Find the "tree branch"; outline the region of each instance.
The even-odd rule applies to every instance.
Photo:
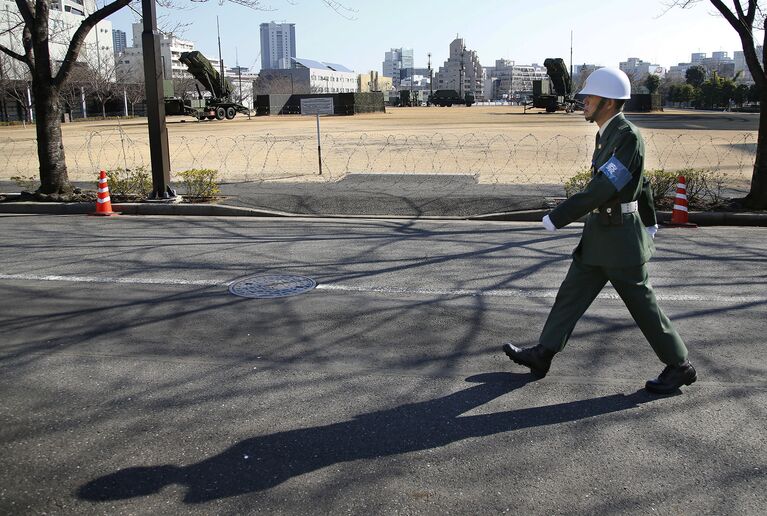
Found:
[[[53,81],[54,86],[58,87],[64,82],[70,73],[88,33],[99,22],[118,11],[130,3],[132,0],[116,0],[95,11],[83,20],[73,36],[62,64]]]
[[[26,59],[25,61],[29,67],[31,72],[34,72],[36,62],[33,50],[32,33],[29,25],[25,25],[22,35],[22,40],[25,52]]]
[[[735,16],[735,14],[720,0],[709,0],[714,6],[724,17],[737,32],[742,35],[745,30],[750,36],[752,29],[751,25],[745,25],[743,19]],[[742,8],[740,7],[739,0],[733,0],[736,6],[742,13]],[[749,0],[750,3],[756,0]]]
[[[24,21],[28,25],[32,25],[35,21],[34,19],[36,14],[35,9],[32,4],[29,3],[25,0],[15,0],[18,9]]]
[[[1,44],[0,45],[0,51],[11,57],[28,65],[27,56],[17,53],[8,48]]]

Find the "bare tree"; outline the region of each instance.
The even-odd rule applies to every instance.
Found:
[[[28,70],[16,61],[11,59],[6,56],[0,56],[0,100],[2,103],[2,119],[7,121],[11,118],[9,112],[11,108],[6,104],[9,99],[13,104],[13,109],[21,112],[19,117],[25,122],[30,119],[31,108],[30,97],[31,78]]]
[[[143,81],[138,82],[133,82],[124,84],[124,93],[127,101],[130,105],[131,110],[130,115],[135,117],[135,105],[140,102],[145,100],[146,96],[145,85]]]
[[[77,62],[73,68],[69,80],[61,87],[61,97],[64,111],[69,113],[72,118],[77,106],[81,105],[85,92],[86,75],[88,71],[85,63]]]
[[[173,87],[175,96],[184,99],[197,97],[196,93],[197,89],[198,83],[194,77],[187,73],[181,76],[176,76],[172,78]],[[203,86],[201,91],[205,90]]]
[[[130,4],[132,0],[105,0],[102,6],[83,18],[70,37],[68,30],[61,30],[66,40],[64,56],[59,65],[57,56],[50,46],[56,42],[50,36],[58,32],[57,20],[50,17],[52,0],[14,0],[17,10],[10,13],[18,17],[7,30],[10,35],[18,35],[10,46],[0,45],[0,51],[26,65],[31,76],[31,82],[35,103],[37,147],[41,182],[39,192],[45,194],[69,195],[73,190],[68,177],[61,128],[61,92],[69,79],[73,68],[79,57],[88,34],[99,22]],[[350,10],[334,0],[322,0],[325,4],[340,14],[349,17]],[[262,0],[230,0],[235,3],[254,9],[261,9]],[[174,0],[160,0],[161,5],[171,5]]]
[[[758,43],[755,32],[762,31],[761,41],[762,51],[762,62],[767,62],[765,51],[767,51],[767,19],[757,0],[732,0],[732,8],[728,7],[722,0],[708,0],[733,28],[740,38],[746,63],[760,94],[760,118],[755,162],[752,177],[750,190],[747,196],[741,200],[745,208],[758,209],[767,209],[767,76],[763,65],[760,61],[756,49]],[[669,8],[678,7],[685,9],[696,5],[702,0],[676,0],[668,4]]]
[[[89,93],[96,97],[101,107],[102,117],[106,118],[106,103],[118,94],[116,66],[113,55],[106,55],[93,45],[86,45],[83,50],[83,57],[87,65],[82,76],[82,80]]]

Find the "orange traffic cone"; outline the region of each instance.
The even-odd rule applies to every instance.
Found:
[[[688,203],[686,193],[686,181],[684,176],[678,176],[678,182],[672,214],[671,221],[663,224],[664,226],[673,227],[697,227],[697,224],[691,223],[688,220]]]
[[[112,211],[111,201],[109,191],[106,173],[104,170],[101,170],[99,175],[96,206],[96,211],[89,215],[108,216],[119,215],[119,212]]]

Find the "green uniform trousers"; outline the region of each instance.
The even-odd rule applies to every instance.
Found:
[[[539,344],[554,352],[559,352],[564,348],[577,322],[609,280],[625,304],[633,318],[661,361],[668,365],[678,365],[687,359],[688,352],[683,341],[669,320],[658,307],[653,289],[649,283],[646,265],[618,268],[587,265],[575,258],[559,290],[540,337]]]

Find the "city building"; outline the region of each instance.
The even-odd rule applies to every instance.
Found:
[[[513,60],[500,59],[495,61],[495,66],[484,68],[486,78],[484,91],[486,100],[511,100],[515,102],[523,101],[527,98],[532,96],[533,86],[533,81],[547,79],[546,68],[536,64],[529,65],[515,64]]]
[[[457,38],[450,43],[449,52],[449,57],[435,74],[434,83],[434,90],[445,89],[451,89],[456,91],[462,96],[468,93],[473,95],[478,102],[484,100],[484,85],[485,79],[484,70],[475,51],[467,49],[462,38]]]
[[[254,95],[271,94],[305,94],[358,92],[358,78],[356,73],[342,65],[300,58],[292,58],[292,69],[272,69],[262,70],[254,84]]]
[[[234,101],[247,107],[253,110],[255,105],[253,91],[253,84],[258,78],[258,74],[252,73],[244,67],[235,67],[225,69],[225,78],[229,81],[232,86],[232,96]]]
[[[414,54],[413,49],[399,48],[392,48],[389,52],[385,52],[385,59],[382,64],[382,68],[383,76],[392,78],[393,85],[395,90],[399,90],[402,76],[402,70],[406,71],[405,73],[410,74],[409,70],[414,67]]]
[[[195,50],[195,43],[177,37],[172,33],[162,35],[160,42],[160,49],[164,79],[191,79],[186,67],[180,60],[181,53]],[[131,47],[126,47],[118,57],[117,69],[120,80],[131,82],[143,82],[143,50],[141,36],[143,29],[143,23],[133,23],[132,28],[133,38]],[[206,55],[217,70],[219,64],[218,60]]]
[[[733,60],[734,64],[734,71],[737,82],[744,84],[751,84],[755,83],[746,63],[744,52],[739,50],[734,52]],[[757,57],[760,65],[764,66],[763,59],[763,46],[760,45],[755,48]]]
[[[619,69],[623,71],[633,82],[639,83],[643,81],[648,75],[652,74],[661,77],[665,76],[666,70],[661,66],[647,62],[635,57],[630,57],[624,62],[619,63]]]
[[[707,57],[707,53],[692,53],[691,56],[691,61],[689,61],[693,64],[697,64]]]
[[[705,53],[692,53],[690,63],[680,63],[670,68],[666,76],[670,80],[676,82],[684,82],[686,79],[686,73],[687,69],[693,66],[702,66],[708,75],[715,71],[720,77],[730,78],[734,78],[738,69],[738,64],[735,59],[729,57],[729,53],[724,51],[712,52],[711,58]],[[738,57],[738,51],[736,51],[734,56]],[[745,59],[742,64],[745,65]],[[757,55],[761,55],[760,51]]]
[[[261,57],[261,70],[274,69],[290,69],[292,66],[292,59],[296,57],[295,24],[291,23],[279,23],[272,22],[260,24],[260,31]]]
[[[116,56],[123,52],[124,49],[127,48],[127,36],[125,32],[117,29],[113,29],[112,31],[113,47],[114,53]]]
[[[87,16],[97,11],[96,0],[52,0],[50,4],[49,27],[50,38],[49,45],[52,61],[60,63],[64,59],[73,35]],[[77,61],[85,63],[94,70],[105,76],[114,70],[115,63],[112,36],[112,23],[104,19],[89,31]],[[9,30],[21,21],[19,12],[13,3],[6,0],[0,12],[0,43],[19,53],[23,53],[22,30]],[[7,79],[23,79],[28,72],[26,66],[8,66],[4,72]]]

